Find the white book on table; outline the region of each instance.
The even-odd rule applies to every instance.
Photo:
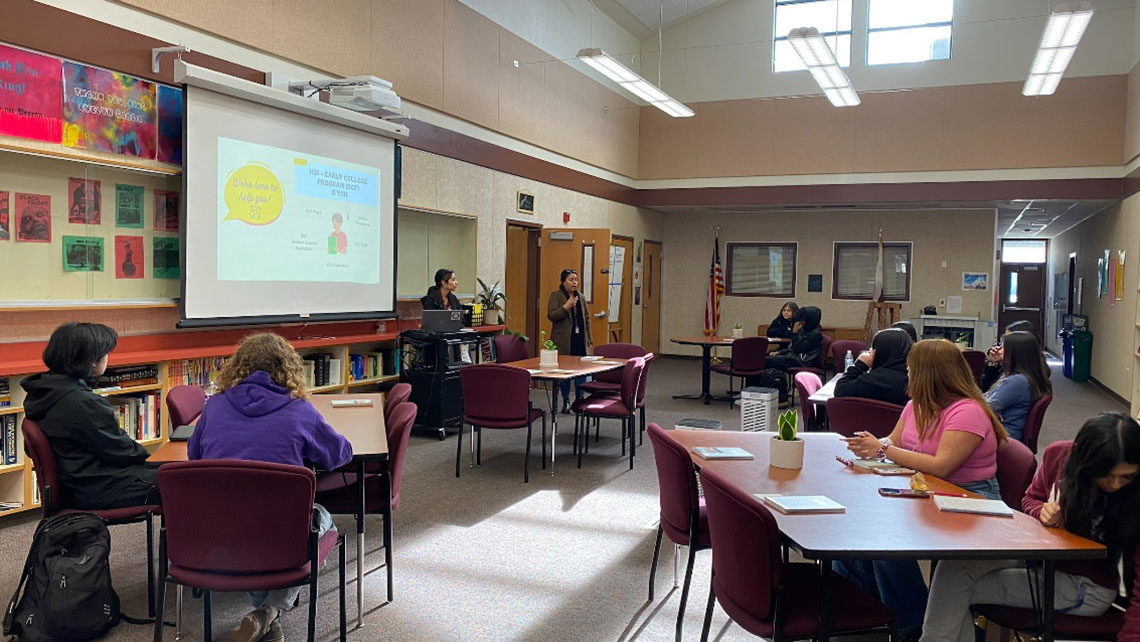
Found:
[[[785,514],[830,513],[844,513],[846,507],[825,496],[793,496],[774,494],[756,494],[755,496],[766,504]]]
[[[939,510],[949,512],[971,513],[989,515],[1013,517],[1013,510],[1002,501],[976,498],[968,498],[936,495],[932,498]]]

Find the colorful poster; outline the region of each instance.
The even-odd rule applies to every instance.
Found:
[[[1108,299],[1110,307],[1115,307],[1117,299],[1116,278],[1117,263],[1115,258],[1110,258],[1108,262],[1107,278],[1108,290]]]
[[[153,276],[157,279],[175,279],[180,278],[179,238],[153,237],[152,261],[153,265]]]
[[[156,158],[156,87],[153,83],[127,75],[65,61],[62,66],[64,87],[63,110],[63,144],[67,146],[128,155],[151,159]]]
[[[0,134],[55,143],[62,139],[62,105],[61,100],[62,76],[60,59],[0,44]]]
[[[154,221],[153,230],[158,231],[179,232],[179,216],[180,204],[178,192],[163,190],[154,190]]]
[[[183,97],[180,89],[159,85],[157,90],[158,106],[157,161],[180,165],[182,161],[183,129]]]
[[[17,241],[51,243],[51,199],[49,195],[36,194],[16,193],[14,214],[17,218]]]
[[[65,271],[103,271],[103,261],[104,239],[99,237],[73,236],[63,235],[63,262]]]
[[[71,177],[69,181],[69,197],[68,222],[80,224],[101,225],[101,181]]]
[[[10,240],[9,195],[9,191],[0,191],[0,241]]]
[[[123,236],[117,235],[114,237],[116,274],[116,279],[140,279],[144,277],[143,236]]]
[[[1117,292],[1118,300],[1123,300],[1124,296],[1124,282],[1123,284],[1126,253],[1125,249],[1118,251],[1118,266],[1116,274]]]
[[[116,184],[115,207],[115,226],[123,228],[143,228],[143,214],[144,186],[121,184]]]
[[[1098,258],[1097,267],[1097,297],[1099,298],[1103,295],[1105,267],[1105,258]]]

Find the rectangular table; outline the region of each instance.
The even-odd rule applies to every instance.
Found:
[[[388,448],[383,409],[383,395],[379,393],[362,394],[319,394],[310,396],[310,401],[328,423],[353,446],[353,461],[356,465],[359,490],[358,509],[355,516],[357,524],[357,587],[358,627],[362,626],[363,608],[364,516],[366,504],[365,495],[365,463],[369,461],[388,462]],[[387,598],[390,603],[393,598],[391,480],[389,471],[385,469],[380,476],[382,480],[384,531],[383,535],[387,572]],[[158,464],[187,460],[187,442],[166,442],[148,459],[147,463]],[[332,407],[332,401],[341,399],[372,399],[372,406]],[[180,596],[177,602],[180,611],[181,601]]]
[[[821,405],[826,405],[828,400],[834,397],[836,384],[843,373],[838,373],[813,394],[809,396],[809,401],[814,404]]]
[[[558,386],[561,382],[581,377],[590,376],[624,367],[626,359],[608,358],[600,360],[592,360],[581,357],[558,354],[558,367],[542,367],[539,357],[511,362],[504,364],[527,369],[531,374],[532,380],[545,382],[549,391],[551,424],[550,451],[551,474],[554,475],[555,447],[555,440],[557,429],[557,402]],[[631,444],[631,458],[634,450]]]
[[[695,465],[717,471],[748,493],[777,493],[791,495],[824,495],[847,507],[845,514],[787,515],[772,510],[786,544],[796,549],[806,558],[820,561],[820,640],[829,638],[832,614],[829,600],[832,560],[905,559],[995,559],[1042,560],[1044,564],[1043,596],[1053,596],[1054,565],[1057,560],[1103,559],[1106,553],[1104,546],[1061,529],[1044,527],[1038,520],[1017,511],[1011,518],[942,512],[929,499],[889,498],[877,494],[877,487],[907,487],[909,478],[879,476],[863,470],[847,467],[834,459],[836,455],[851,457],[840,437],[831,433],[800,433],[805,443],[804,468],[797,470],[769,467],[769,446],[773,433],[753,433],[675,430],[671,434],[689,451]],[[739,461],[709,461],[692,454],[693,446],[738,446],[750,451],[756,459]],[[965,492],[951,484],[927,475],[931,490],[942,492]],[[1049,642],[1053,639],[1053,609],[1047,607],[1042,638]]]

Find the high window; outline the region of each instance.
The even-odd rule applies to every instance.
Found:
[[[834,246],[833,277],[833,299],[871,300],[874,291],[877,261],[877,243],[842,243],[836,242]],[[883,243],[883,280],[884,298],[888,301],[905,301],[910,299],[911,253],[912,243]]]
[[[728,258],[726,276],[726,294],[730,296],[795,297],[797,244],[793,243],[727,243],[726,248]]]
[[[832,50],[841,66],[846,67],[850,66],[852,0],[776,0],[773,63],[774,72],[783,72],[807,69],[787,39],[787,35],[793,28],[814,27],[818,30]]]
[[[868,29],[867,64],[874,65],[921,62],[935,60],[945,60],[951,58],[951,38],[953,11],[953,0],[870,0]]]

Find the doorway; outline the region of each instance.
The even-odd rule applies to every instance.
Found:
[[[621,295],[616,297],[611,293],[611,302],[609,330],[611,342],[629,343],[632,337],[631,326],[632,322],[631,311],[633,263],[634,255],[634,239],[630,237],[614,235],[611,242],[611,270],[620,267],[620,273],[610,275],[611,288],[618,288]],[[615,297],[617,305],[616,318],[613,307]]]
[[[1043,313],[1046,296],[1046,282],[1047,240],[1018,240],[1002,240],[1001,265],[999,282],[998,311],[999,330],[1016,321],[1030,321],[1039,333],[1044,331],[1044,320]]]
[[[660,318],[662,261],[663,255],[661,242],[645,240],[644,245],[642,308],[642,346],[648,351],[656,354],[660,353]]]
[[[609,229],[599,228],[554,229],[543,228],[542,233],[539,280],[540,284],[539,305],[541,319],[539,329],[550,332],[551,324],[547,319],[546,310],[550,294],[560,287],[559,276],[563,269],[572,268],[578,272],[580,281],[579,291],[591,315],[589,322],[591,339],[595,347],[609,342],[608,321],[609,264],[611,235]]]
[[[531,357],[536,356],[540,314],[539,279],[541,226],[526,222],[508,221],[506,233],[506,264],[504,280],[504,294],[507,299],[504,323],[509,331],[522,334],[528,337],[527,348]]]

